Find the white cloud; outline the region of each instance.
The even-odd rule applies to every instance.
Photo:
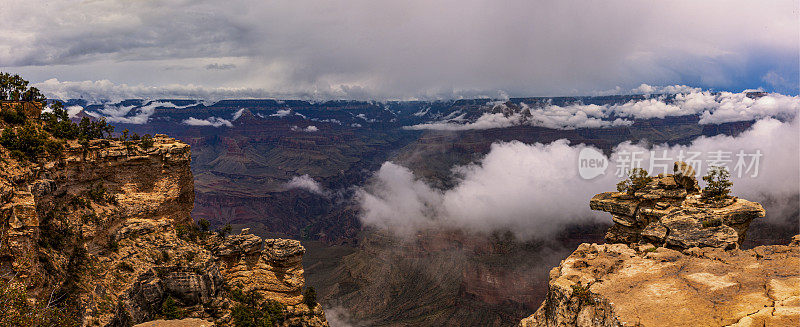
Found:
[[[453,168],[460,177],[453,188],[446,190],[433,188],[417,178],[406,168],[390,162],[384,163],[369,185],[359,191],[357,197],[362,209],[361,219],[366,225],[387,229],[402,235],[409,235],[421,229],[444,226],[474,231],[510,230],[522,238],[545,237],[557,231],[567,223],[588,217],[606,217],[589,211],[587,202],[596,193],[614,190],[619,177],[615,175],[616,165],[611,164],[605,174],[593,180],[581,180],[577,171],[577,159],[582,145],[570,145],[564,139],[552,143],[527,145],[519,142],[497,143],[492,145],[490,152],[477,164]],[[737,137],[722,136],[700,137],[687,146],[653,146],[658,160],[666,149],[669,160],[654,162],[665,164],[671,171],[672,163],[681,151],[710,154],[714,151],[731,152],[732,161],[729,168],[732,172],[733,194],[757,201],[783,199],[782,207],[790,207],[800,193],[800,137],[797,119],[786,123],[771,119],[763,119]],[[741,150],[747,155],[762,151],[758,177],[739,176],[734,168],[737,163],[736,154]],[[626,151],[644,151],[642,158],[645,168],[649,167],[649,148],[624,142],[615,148],[612,158],[619,158]],[[780,204],[767,210],[775,216],[781,211]],[[698,167],[701,175],[708,167]],[[662,171],[650,171],[654,174]]]
[[[69,119],[70,118],[73,118],[82,111],[83,111],[84,108],[81,106],[75,105],[73,106],[69,106],[65,108],[68,114]]]
[[[307,174],[300,176],[296,176],[291,179],[286,185],[286,189],[303,189],[313,193],[324,195],[325,192],[320,184]]]
[[[198,119],[193,117],[189,117],[188,119],[182,121],[183,124],[193,126],[201,126],[222,127],[220,126],[233,127],[232,123],[228,120],[217,117],[211,117],[204,119]]]
[[[279,109],[275,114],[271,114],[270,116],[279,117],[285,117],[291,114],[291,109]]]
[[[291,126],[291,128],[289,128],[293,131],[312,132],[316,132],[319,130],[316,126],[312,125],[310,125],[304,128],[301,128],[297,126]]]
[[[240,109],[234,113],[232,119],[234,121],[240,118],[243,113],[246,109]]]
[[[700,121],[701,124],[717,123],[760,119],[767,117],[773,117],[785,119],[790,119],[796,116],[800,110],[800,96],[788,96],[774,93],[755,99],[750,98],[742,93],[738,93],[722,92],[711,105],[714,109],[704,112]]]

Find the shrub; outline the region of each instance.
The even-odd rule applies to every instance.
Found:
[[[166,263],[170,260],[170,256],[167,250],[161,250],[159,254],[156,258],[156,264],[161,264]]]
[[[24,126],[16,129],[12,128],[5,128],[0,135],[0,144],[10,150],[12,154],[20,159],[25,159],[33,161],[39,156],[49,154],[55,156],[60,156],[62,152],[62,145],[59,143],[50,139],[48,134],[39,130],[35,125],[29,123]]]
[[[285,318],[285,306],[279,302],[270,300],[264,301],[260,294],[253,290],[244,293],[240,288],[229,289],[232,299],[238,303],[234,305],[231,314],[234,326],[239,327],[258,327],[275,326],[281,323]]]
[[[76,208],[84,208],[88,206],[89,205],[87,200],[79,196],[75,196],[70,200],[68,204]]]
[[[303,297],[303,301],[312,311],[317,304],[316,299],[316,292],[314,288],[315,287],[307,287],[305,291]]]
[[[590,305],[595,304],[595,300],[594,300],[590,291],[589,290],[588,286],[583,286],[580,281],[573,285],[572,284],[573,297],[578,299],[579,303],[582,305]]]
[[[14,125],[20,125],[26,122],[27,118],[19,107],[14,108],[8,108],[10,109],[0,111],[0,117],[2,117],[2,120],[9,124]]]
[[[227,236],[232,231],[232,227],[228,222],[222,229],[218,230],[219,236],[223,238]]]
[[[204,218],[198,221],[198,225],[201,231],[205,233],[206,233],[209,231],[210,225],[209,221]]]
[[[119,249],[119,244],[115,239],[111,238],[110,238],[107,244],[107,247],[109,251],[113,252],[117,252]]]
[[[152,136],[149,134],[145,134],[145,135],[141,137],[141,139],[139,143],[140,148],[144,149],[145,150],[152,148],[154,146],[154,142]]]
[[[617,185],[617,191],[622,192],[632,195],[637,191],[643,188],[652,181],[652,178],[648,176],[648,172],[642,168],[635,168],[630,171],[627,179],[619,182]]]
[[[161,308],[161,312],[165,319],[169,320],[178,319],[182,319],[184,315],[183,310],[179,307],[178,303],[175,299],[170,296],[168,296],[164,301]]]
[[[34,304],[28,301],[29,294],[27,293],[25,285],[10,282],[0,277],[0,326],[68,326],[79,325],[78,321],[74,317],[70,315],[66,309],[50,305],[53,299],[51,298],[45,298],[39,299]]]
[[[725,167],[716,166],[712,166],[707,174],[702,179],[708,183],[702,191],[702,199],[709,201],[720,201],[728,198],[732,184],[729,179],[730,175],[728,171]]]
[[[713,227],[717,227],[722,225],[722,221],[719,219],[711,219],[707,220],[703,220],[702,222],[702,226],[706,228]]]
[[[196,225],[192,224],[184,224],[176,226],[176,233],[179,238],[189,241],[196,241],[200,236],[200,231]]]

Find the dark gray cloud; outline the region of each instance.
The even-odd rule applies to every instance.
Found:
[[[233,0],[229,1],[11,1],[0,14],[0,69],[21,72],[38,83],[54,77],[66,82],[107,81],[116,85],[140,85],[144,87],[189,87],[220,90],[241,89],[259,90],[261,96],[301,96],[347,98],[426,98],[495,95],[502,89],[512,96],[573,94],[646,84],[657,85],[683,84],[724,89],[764,86],[795,94],[798,77],[798,5],[796,1],[774,1],[767,5],[751,1],[673,1],[661,3],[637,1],[476,1],[383,1],[359,0],[330,2]]]

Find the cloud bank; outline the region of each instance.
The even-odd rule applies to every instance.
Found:
[[[216,117],[211,117],[204,119],[198,119],[193,117],[189,117],[188,119],[182,121],[183,124],[191,126],[200,126],[221,127],[223,126],[228,127],[233,127],[231,121],[222,118]]]
[[[586,105],[579,103],[565,106],[549,105],[531,107],[522,102],[520,110],[510,110],[505,103],[494,104],[490,112],[485,113],[472,122],[465,122],[464,115],[441,121],[404,127],[413,130],[461,130],[486,129],[525,125],[538,126],[556,129],[603,128],[629,125],[633,123],[632,119],[640,119],[663,118],[673,116],[700,115],[700,124],[717,124],[738,121],[751,121],[769,117],[791,120],[800,112],[800,96],[789,96],[776,93],[760,94],[721,92],[716,93],[693,89],[688,93],[667,94],[641,100],[634,100],[621,104],[596,105],[592,104]],[[637,88],[652,91],[658,89],[645,84]],[[688,90],[680,85],[666,91],[683,91]],[[657,90],[665,91],[662,87]]]
[[[605,217],[589,210],[588,201],[596,193],[615,190],[615,183],[621,179],[614,174],[619,165],[611,164],[605,174],[591,180],[580,179],[577,168],[577,157],[584,145],[572,145],[563,139],[549,144],[524,144],[517,141],[493,144],[489,153],[476,164],[452,168],[458,177],[455,188],[443,190],[432,187],[416,177],[406,168],[391,162],[385,162],[373,177],[373,182],[357,192],[357,198],[362,210],[361,220],[366,225],[389,230],[401,235],[410,235],[419,230],[438,227],[459,228],[471,231],[488,232],[499,230],[510,230],[523,239],[548,236],[556,232],[568,223],[589,217]],[[797,197],[800,193],[800,137],[798,121],[784,122],[768,118],[759,121],[737,137],[722,136],[700,137],[687,146],[672,146],[623,143],[614,148],[611,163],[625,162],[626,153],[639,152],[643,168],[649,168],[651,151],[656,168],[661,163],[671,171],[672,162],[681,156],[696,152],[703,153],[697,170],[703,175],[716,151],[730,152],[730,161],[725,163],[732,172],[733,194],[757,201],[780,200],[773,208],[768,208],[768,216],[778,216],[786,208],[796,208]],[[752,169],[739,176],[735,170],[739,150],[749,154],[761,152],[758,176],[752,177]],[[655,175],[664,171],[655,169],[650,172]]]

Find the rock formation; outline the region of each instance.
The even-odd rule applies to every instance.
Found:
[[[520,326],[528,327],[539,326],[800,326],[800,244],[763,246],[748,250],[725,250],[718,248],[693,248],[683,253],[662,247],[656,248],[650,245],[634,246],[623,244],[588,244],[584,243],[558,266],[551,270],[548,293],[545,301],[535,314],[522,320]]]
[[[753,219],[764,217],[766,213],[760,204],[733,197],[720,203],[708,203],[702,200],[699,187],[692,168],[684,163],[678,162],[674,166],[675,174],[661,174],[653,178],[647,185],[631,194],[622,192],[608,192],[595,195],[590,202],[590,208],[611,213],[614,225],[607,232],[606,241],[610,243],[634,244],[642,242],[678,249],[687,249],[693,247],[714,247],[730,249],[738,246],[744,240],[747,229]]]
[[[281,303],[282,317],[278,322],[284,326],[328,326],[319,304],[311,308],[303,302],[302,290],[305,286],[301,262],[305,249],[295,240],[263,240],[251,234],[232,235],[227,237],[197,230],[190,215],[194,198],[193,180],[190,168],[191,153],[188,145],[163,135],[155,135],[150,145],[139,142],[100,139],[81,144],[76,141],[67,141],[60,157],[41,157],[33,162],[17,159],[0,145],[0,252],[0,274],[4,285],[24,285],[29,302],[63,308],[76,318],[69,325],[100,326],[128,326],[156,319],[181,317],[208,320],[220,325],[232,325],[232,309],[241,303],[231,292],[256,290],[267,300]]]
[[[692,171],[681,163],[675,163],[676,174],[659,175],[632,195],[616,192],[599,194],[591,199],[590,208],[612,213],[614,224],[606,235],[607,244],[583,244],[550,272],[548,293],[543,303],[534,314],[520,322],[519,326],[530,327],[537,326],[800,326],[800,235],[794,237],[790,245],[761,246],[746,251],[738,248],[751,221],[766,214],[760,204],[734,198],[716,203],[707,203],[700,199],[698,186]]]

